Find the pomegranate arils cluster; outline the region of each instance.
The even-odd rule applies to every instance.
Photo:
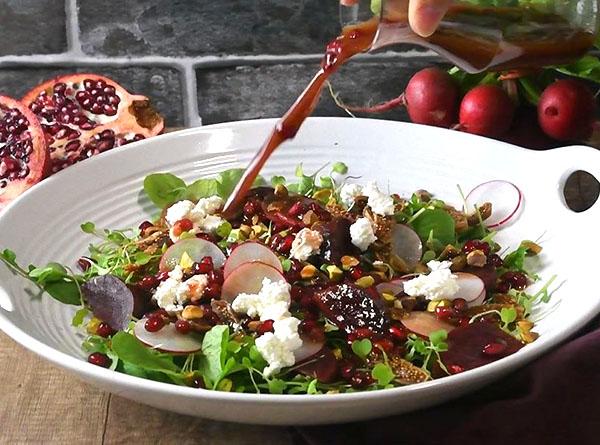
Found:
[[[17,109],[11,109],[0,107],[0,188],[5,188],[9,181],[26,177],[29,173],[29,168],[27,164],[29,161],[29,157],[33,151],[33,146],[30,134],[28,130],[29,122],[25,116]]]

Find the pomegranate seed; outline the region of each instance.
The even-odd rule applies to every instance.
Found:
[[[486,345],[485,345],[482,351],[484,355],[495,356],[501,354],[506,350],[506,345],[501,343],[490,343]]]
[[[435,313],[436,317],[440,320],[447,320],[454,316],[456,312],[452,309],[454,308],[448,307],[439,306],[435,308]]]
[[[200,262],[195,263],[192,267],[192,271],[196,274],[208,274],[208,273],[213,271],[213,262],[212,257],[208,256],[206,256],[202,258]]]
[[[145,230],[151,227],[153,227],[153,224],[149,221],[145,221],[141,223],[138,228],[142,234],[143,234]]]
[[[319,324],[316,319],[313,319],[309,317],[309,319],[306,319],[301,322],[300,327],[301,332],[303,333],[311,339],[316,342],[320,342],[325,340],[325,334],[323,328]]]
[[[200,388],[204,389],[205,388],[204,381],[202,377],[194,377],[191,382],[191,386],[195,388]]]
[[[205,233],[199,233],[195,235],[197,236],[195,237],[202,239],[215,243],[216,242],[216,238],[213,235]]]
[[[464,318],[460,318],[458,322],[459,326],[464,327],[464,326],[468,326],[470,323],[470,318],[466,317],[462,317]]]
[[[180,319],[175,322],[175,328],[177,332],[183,335],[184,335],[188,334],[191,330],[192,329],[191,324],[186,320]]]
[[[503,261],[501,257],[499,255],[495,254],[492,254],[488,256],[488,262],[492,265],[497,268],[499,268],[503,266]]]
[[[451,375],[452,374],[457,374],[463,372],[464,372],[464,368],[462,366],[458,365],[448,365],[447,368]]]
[[[274,320],[266,320],[259,325],[256,331],[257,333],[262,334],[269,332],[273,332],[273,326]]]
[[[366,387],[373,383],[373,380],[370,374],[364,371],[356,371],[352,377],[351,376],[350,382],[353,388],[357,389],[361,389]]]
[[[529,284],[529,280],[525,274],[521,272],[514,272],[510,271],[506,272],[500,277],[501,281],[507,282],[513,288],[519,290],[523,290]]]
[[[216,269],[218,270],[213,270],[208,273],[207,276],[209,283],[214,283],[212,282],[222,285],[224,281],[223,269]]]
[[[178,221],[173,225],[172,230],[174,236],[178,237],[183,233],[189,231],[193,229],[193,222],[190,220],[186,218]]]
[[[470,240],[465,243],[465,244],[462,249],[463,253],[468,253],[474,250],[481,250],[486,256],[490,254],[490,247],[488,243],[478,240]]]
[[[260,204],[259,204],[252,200],[250,200],[245,203],[242,210],[244,215],[248,217],[251,217],[257,214],[259,209]]]
[[[142,278],[138,284],[138,286],[144,290],[148,291],[153,289],[158,286],[159,282],[158,278],[154,276],[146,276]]]
[[[510,284],[507,282],[502,281],[496,285],[496,292],[501,293],[507,293],[510,289]]]
[[[467,304],[466,300],[461,298],[458,298],[454,300],[453,299],[452,306],[455,310],[460,312],[466,310],[467,306]]]
[[[377,348],[381,349],[387,353],[390,353],[394,347],[394,343],[390,339],[386,338],[382,338],[382,339],[375,341],[374,344]]]
[[[290,294],[292,301],[300,302],[303,296],[304,291],[303,293],[304,288],[303,286],[293,285],[292,285],[290,289]]]
[[[363,277],[364,275],[364,270],[359,266],[355,266],[350,269],[350,276],[353,280],[357,280]]]
[[[292,244],[295,238],[293,235],[286,235],[277,247],[276,250],[280,253],[284,254],[288,254],[291,250]]]
[[[106,338],[114,334],[115,332],[107,323],[103,322],[102,322],[98,325],[96,332],[96,334],[102,337]]]
[[[98,352],[97,352],[90,354],[88,357],[88,362],[97,366],[102,366],[100,367],[108,368],[112,363],[111,359],[106,355]]]
[[[165,271],[157,274],[156,278],[160,281],[166,281],[169,277],[169,272]]]
[[[402,342],[406,340],[408,335],[408,332],[404,328],[399,325],[393,325],[389,328],[389,332],[394,339]]]
[[[157,332],[161,330],[165,325],[165,322],[163,318],[158,316],[154,316],[147,319],[144,325],[145,329],[149,332]]]
[[[299,201],[297,201],[292,205],[288,211],[288,215],[294,217],[296,217],[304,213],[306,209],[303,203]]]
[[[340,374],[342,378],[348,381],[353,377],[355,371],[355,367],[354,366],[350,361],[346,360],[344,360],[340,365]]]
[[[92,260],[90,258],[86,257],[80,257],[77,262],[78,266],[81,270],[85,272],[86,271],[90,268],[92,264]]]
[[[220,297],[221,293],[221,285],[215,282],[211,283],[210,282],[206,288],[205,287],[204,295],[205,295],[210,298],[214,298],[215,299]]]

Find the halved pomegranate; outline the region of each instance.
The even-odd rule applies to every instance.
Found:
[[[35,115],[21,102],[6,96],[0,96],[0,209],[28,189],[40,181],[47,174],[50,158],[49,152],[44,137],[43,130]]]
[[[157,135],[163,130],[164,124],[163,118],[151,106],[148,97],[131,94],[113,80],[96,74],[73,74],[55,78],[38,85],[27,93],[22,100],[39,118],[47,140],[52,159],[51,172],[56,172],[81,160],[122,145]]]

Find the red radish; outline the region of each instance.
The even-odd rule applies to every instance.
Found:
[[[405,101],[408,113],[412,122],[422,124],[444,127],[448,128],[456,122],[458,111],[458,97],[459,93],[457,85],[452,78],[447,72],[434,67],[421,70],[412,76],[405,90]]]
[[[295,362],[298,364],[312,357],[323,349],[324,341],[315,341],[307,337],[302,337],[302,346],[298,349],[294,351]]]
[[[177,331],[174,323],[169,323],[157,332],[150,332],[143,327],[148,319],[142,318],[134,326],[133,332],[137,339],[148,346],[159,351],[174,353],[192,353],[201,350],[201,341],[190,334],[182,334]]]
[[[484,221],[489,228],[499,227],[507,223],[516,216],[521,207],[523,199],[522,193],[518,187],[510,182],[502,180],[494,180],[477,185],[466,197],[466,212],[470,213],[474,211],[475,207],[487,202],[492,203],[492,213],[490,217]]]
[[[250,263],[245,263],[233,270],[222,285],[221,298],[231,303],[240,293],[256,294],[260,291],[262,284],[264,278],[268,278],[272,281],[286,281],[281,272],[269,265],[259,262],[254,262]]]
[[[206,240],[198,238],[188,238],[177,242],[170,247],[163,255],[160,262],[159,269],[162,272],[172,271],[180,262],[182,257],[186,253],[195,262],[200,262],[203,258],[208,256],[212,258],[213,264],[216,269],[222,267],[225,262],[225,256],[216,244]]]
[[[431,312],[417,311],[409,313],[409,316],[401,320],[401,322],[407,329],[416,334],[421,336],[428,337],[433,332],[444,329],[449,332],[455,328],[454,326],[439,319]]]
[[[414,230],[406,225],[397,224],[393,226],[391,233],[391,252],[395,254],[405,261],[410,268],[414,267],[420,260],[422,255],[422,243],[420,238]]]
[[[468,92],[464,97],[460,105],[459,122],[460,128],[467,132],[489,137],[499,137],[508,131],[512,123],[515,110],[515,105],[505,91],[500,87],[493,85],[479,85]]]
[[[468,306],[477,305],[475,302],[482,301],[486,294],[485,285],[483,281],[477,276],[473,274],[462,272],[457,272],[459,289],[455,295],[455,298],[462,298],[470,305]]]
[[[236,247],[231,254],[225,263],[223,274],[226,279],[236,268],[245,263],[260,262],[269,265],[273,267],[282,273],[283,269],[279,258],[266,246],[257,242],[252,241],[248,241]]]
[[[591,136],[596,110],[596,102],[593,94],[586,85],[579,81],[572,79],[558,80],[546,88],[542,94],[538,106],[538,117],[540,125],[546,134],[558,140],[583,140]]]

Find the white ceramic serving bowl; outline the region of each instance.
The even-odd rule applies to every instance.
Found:
[[[300,161],[308,173],[331,161],[343,161],[349,165],[351,174],[378,181],[380,186],[406,195],[423,187],[452,203],[461,204],[456,185],[467,191],[479,183],[493,179],[505,179],[518,185],[526,198],[520,218],[499,233],[498,242],[513,247],[523,239],[541,239],[545,250],[537,266],[543,281],[555,273],[562,284],[548,307],[538,312],[540,338],[517,353],[492,364],[453,376],[416,385],[382,391],[332,395],[263,395],[214,392],[154,382],[106,370],[87,363],[79,345],[82,337],[69,324],[75,308],[62,305],[49,297],[31,298],[29,285],[0,265],[0,328],[19,343],[76,376],[103,389],[140,402],[179,413],[227,421],[269,424],[318,424],[350,421],[401,413],[436,404],[475,389],[536,358],[565,339],[600,311],[600,290],[590,285],[597,273],[597,247],[589,233],[600,221],[600,204],[578,215],[565,206],[562,190],[567,176],[580,168],[600,177],[600,152],[588,147],[574,146],[543,152],[530,151],[492,140],[457,132],[412,124],[362,119],[334,118],[310,118],[294,140],[282,146],[263,171],[265,178],[277,173],[291,177]],[[44,264],[50,260],[73,265],[92,239],[79,230],[80,223],[91,220],[99,227],[121,228],[135,226],[156,211],[141,192],[143,177],[152,172],[169,171],[189,181],[233,167],[244,167],[275,124],[273,119],[222,124],[163,135],[103,154],[56,174],[26,193],[0,216],[0,247],[13,249],[22,263]]]

